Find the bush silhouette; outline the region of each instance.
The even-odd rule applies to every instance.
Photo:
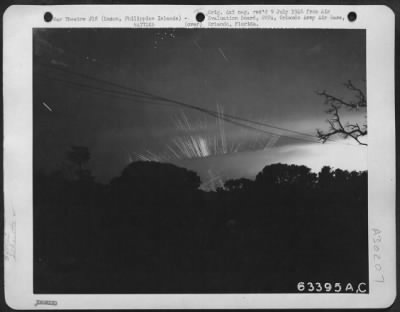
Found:
[[[118,177],[103,185],[91,180],[69,180],[61,174],[36,173],[34,179],[34,257],[35,291],[39,293],[59,292],[116,293],[120,292],[155,293],[194,292],[296,292],[296,283],[301,279],[365,281],[368,272],[367,215],[367,173],[341,170],[324,167],[317,175],[305,166],[278,164],[267,165],[253,180],[243,178],[226,181],[224,187],[215,192],[200,190],[201,180],[195,172],[170,164],[140,161],[129,164]],[[338,265],[346,253],[346,266]]]

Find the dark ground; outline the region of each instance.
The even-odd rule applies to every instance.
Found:
[[[265,167],[253,181],[245,179],[226,181],[224,189],[208,192],[199,190],[200,180],[196,173],[172,165],[152,162],[133,162],[107,185],[97,184],[88,172],[80,167],[68,178],[61,172],[49,174],[37,173],[34,179],[34,293],[259,293],[284,293],[297,292],[297,283],[301,281],[353,283],[368,282],[367,172],[334,171],[325,166],[318,175],[311,173],[309,168],[302,166],[276,164]]]

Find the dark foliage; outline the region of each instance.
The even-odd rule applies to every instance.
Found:
[[[212,193],[199,190],[200,179],[196,173],[173,165],[151,162],[134,162],[125,168],[120,176],[115,178],[107,185],[100,184],[80,173],[77,179],[68,179],[61,173],[46,174],[38,173],[34,177],[34,288],[36,293],[124,293],[295,292],[298,281],[349,282],[368,281],[367,232],[367,172],[351,172],[325,167],[317,175],[304,166],[277,164],[266,166],[254,180],[242,179],[226,181],[224,188]],[[81,170],[85,159],[78,153],[76,162]]]

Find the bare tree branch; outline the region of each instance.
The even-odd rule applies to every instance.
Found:
[[[325,98],[325,104],[329,105],[327,112],[332,117],[327,120],[330,127],[328,131],[324,131],[317,129],[317,137],[324,143],[329,140],[332,136],[339,135],[345,139],[350,137],[355,140],[359,145],[368,145],[360,140],[360,137],[367,135],[367,125],[366,123],[361,126],[357,123],[348,123],[344,126],[341,120],[339,112],[342,107],[350,111],[355,110],[366,109],[367,104],[365,95],[363,91],[353,85],[351,81],[349,81],[344,84],[347,89],[356,93],[355,97],[356,101],[347,101],[330,94],[325,91],[317,92],[317,94]]]
[[[367,103],[366,102],[366,98],[364,92],[360,89],[354,86],[350,80],[348,82],[344,84],[346,88],[356,93],[356,98],[359,100],[354,104],[356,104],[358,108],[362,108],[366,107]]]

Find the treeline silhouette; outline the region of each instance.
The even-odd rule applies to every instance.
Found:
[[[299,281],[356,283],[368,281],[367,172],[352,172],[324,167],[317,175],[305,166],[279,164],[268,165],[252,180],[242,178],[226,181],[224,187],[213,191],[200,190],[201,179],[196,173],[171,164],[154,162],[133,162],[107,184],[98,184],[84,165],[90,159],[84,148],[74,147],[67,155],[74,168],[69,175],[60,171],[49,174],[38,171],[34,175],[34,292],[40,293],[222,293],[296,292]]]

